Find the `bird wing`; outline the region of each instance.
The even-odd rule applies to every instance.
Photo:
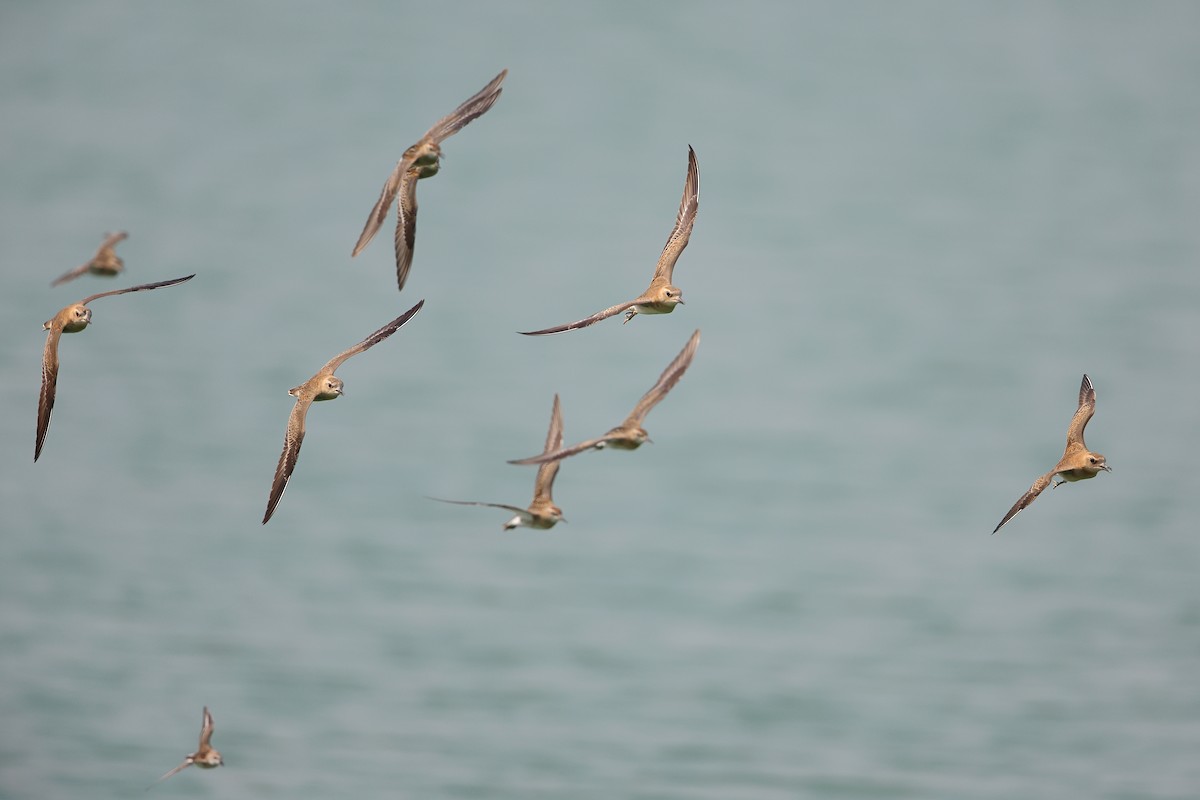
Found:
[[[645,296],[641,296],[636,299],[612,306],[583,319],[567,324],[530,332],[520,332],[521,334],[532,336],[554,334],[586,327],[618,314],[641,302],[647,302],[651,299]]]
[[[482,89],[457,107],[454,111],[439,120],[430,129],[422,139],[438,143],[452,135],[489,110],[496,101],[502,92],[501,85],[508,73],[505,68]]]
[[[689,144],[688,167],[682,199],[675,225],[660,256],[654,276],[655,281],[671,283],[674,266],[680,255],[687,245],[692,231],[698,207],[698,166],[694,151]]]
[[[89,269],[92,262],[90,261],[61,275],[52,282],[51,287],[56,286],[74,279],[86,273]]]
[[[203,710],[202,727],[199,739],[199,752],[211,748],[211,739],[214,729],[214,724],[212,716],[206,705]]]
[[[1079,404],[1069,426],[1067,438],[1067,452],[1074,450],[1087,450],[1084,441],[1084,430],[1095,411],[1096,394],[1089,377],[1084,373],[1079,394]]]
[[[433,497],[428,498],[443,503],[472,506],[499,508],[504,509],[519,515],[524,519],[532,519],[530,512],[526,509],[515,506],[504,504],[470,501],[451,500]]]
[[[56,396],[56,384],[59,365],[58,346],[62,332],[61,325],[54,324],[49,328],[42,360],[42,383],[40,392],[35,447],[35,463],[40,455],[49,426]]]
[[[639,401],[624,423],[622,427],[640,427],[648,412],[661,401],[682,376],[692,361],[699,342],[700,330],[696,329],[681,351],[664,370],[656,383]]]
[[[326,364],[318,374],[322,372],[333,372],[345,361],[351,357],[361,353],[389,337],[409,320],[422,308],[424,301],[423,299],[407,311],[371,334],[361,342],[337,355]]]
[[[504,70],[481,90],[458,107],[455,111],[439,120],[416,144],[406,150],[405,155],[398,163],[385,183],[378,200],[371,212],[352,252],[353,258],[371,241],[386,219],[390,206],[406,179],[418,152],[423,151],[421,145],[426,142],[439,143],[488,110],[500,94],[500,86],[508,70]],[[399,230],[397,236],[397,262],[398,272],[407,272],[399,255]],[[411,234],[408,239],[410,260],[412,238]],[[413,214],[415,222],[415,200]]]
[[[1056,473],[1051,471],[1038,478],[1024,495],[1013,505],[993,531],[995,533],[1017,514],[1031,504],[1047,487]]]
[[[296,464],[305,433],[305,420],[307,411],[312,402],[311,396],[298,398],[290,414],[285,434],[284,445],[278,462],[262,524],[266,524],[273,514],[286,488]]]
[[[540,502],[552,502],[552,486],[560,466],[560,460],[554,460],[541,465],[536,476],[534,489],[533,504]],[[563,439],[563,426],[559,395],[555,394],[553,403],[551,420],[543,453],[550,453],[562,449]]]
[[[369,215],[368,219],[352,252],[352,257],[356,256],[373,238],[387,218],[390,207],[398,192],[405,175],[412,165],[412,157],[408,157],[400,159],[384,185],[379,198]]]
[[[123,231],[112,233],[107,233],[103,242],[96,252],[96,257],[99,257],[104,251],[113,247],[120,242],[128,238],[128,233]]]
[[[400,200],[397,207],[397,222],[394,238],[394,243],[398,288],[402,290],[412,263],[414,249],[417,212],[416,186],[418,179],[418,171],[410,169],[402,176],[399,196]]]
[[[601,437],[585,441],[569,447],[518,460],[510,460],[506,463],[518,465],[544,464],[561,460],[573,456],[607,442],[611,437],[609,433]]]
[[[153,784],[148,789],[172,776],[193,764],[194,760],[193,756],[188,756],[182,763],[162,776]]]
[[[60,276],[52,282],[51,287],[74,279],[87,272],[95,262],[114,246],[128,237],[128,232],[121,231],[116,233],[108,233],[90,261],[80,266],[67,272]]]
[[[136,285],[131,287],[104,292],[92,295],[79,302],[81,305],[85,305],[96,299],[116,295],[159,288],[173,285],[185,282],[196,276],[193,274],[179,278],[157,282]]]

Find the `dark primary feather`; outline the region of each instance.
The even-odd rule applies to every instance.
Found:
[[[1095,411],[1096,394],[1089,377],[1084,374],[1081,384],[1078,407],[1070,422],[1067,438],[1067,447],[1068,451],[1074,448],[1086,449],[1084,438],[1084,431]]]
[[[337,355],[322,368],[322,372],[335,370],[349,358],[365,351],[389,337],[413,317],[423,306],[425,300],[421,299],[413,307],[371,334],[359,343]]]
[[[105,297],[165,287],[185,282],[195,277],[195,273],[179,278],[157,282],[136,285],[131,287],[94,294],[79,302],[80,305],[85,305],[97,299]]]
[[[285,434],[284,445],[278,462],[262,524],[266,524],[273,514],[282,497],[296,465],[304,436],[305,415],[312,400],[297,400],[293,408]]]
[[[398,216],[394,237],[394,248],[397,272],[398,289],[402,291],[411,267],[414,254],[416,225],[418,208],[416,193],[417,176],[413,170],[409,170],[403,178],[397,212]]]
[[[1028,507],[1044,490],[1051,482],[1055,473],[1051,471],[1038,478],[1021,498],[1013,505],[993,531],[993,535],[1009,521],[1021,511]]]
[[[471,506],[499,508],[504,509],[522,516],[527,517],[531,516],[529,511],[526,509],[506,504],[469,501],[452,500],[433,497],[427,498],[444,503]]]
[[[35,446],[35,462],[37,461],[42,450],[55,403],[58,366],[58,357],[57,350],[62,331],[60,327],[54,326],[49,329],[44,349],[42,365],[42,384],[40,393]]]
[[[683,194],[675,225],[665,245],[656,268],[654,279],[670,283],[672,279],[673,269],[680,255],[688,244],[695,220],[698,207],[698,166],[695,152],[689,144],[688,167]]]
[[[581,320],[566,324],[531,332],[518,332],[524,335],[532,336],[554,334],[584,328],[625,311],[635,305],[648,299],[644,295],[639,298],[607,308]]]

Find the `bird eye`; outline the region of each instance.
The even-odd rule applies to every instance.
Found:
[[[1092,457],[1088,460],[1090,460],[1090,463],[1094,464],[1098,462],[1097,461],[1096,458]]]

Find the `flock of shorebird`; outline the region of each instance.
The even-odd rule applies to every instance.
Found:
[[[701,333],[698,328],[622,423],[602,435],[564,448],[562,414],[558,394],[554,398],[548,432],[542,453],[508,463],[539,465],[532,502],[525,508],[503,504],[430,498],[445,503],[501,508],[516,514],[502,527],[548,529],[565,518],[552,499],[552,487],[562,460],[586,451],[608,448],[631,450],[650,440],[643,424],[647,415],[681,379],[695,355]],[[403,289],[411,267],[415,245],[418,181],[436,175],[440,168],[441,142],[489,110],[501,94],[507,69],[433,126],[404,153],[387,180],[351,255],[358,256],[387,219],[392,202],[396,203],[395,260],[398,289]],[[698,208],[699,178],[696,154],[689,145],[686,179],[677,219],[660,256],[650,286],[636,298],[609,307],[571,323],[521,333],[532,336],[559,333],[583,328],[624,312],[626,323],[638,314],[668,314],[683,302],[682,291],[672,283],[675,264],[689,241]],[[422,309],[423,300],[357,344],[334,357],[306,382],[288,391],[295,398],[262,523],[266,524],[273,515],[294,471],[305,434],[305,415],[313,402],[335,399],[343,394],[343,381],[333,374],[342,363],[388,338]],[[104,297],[166,287],[189,281],[194,275],[94,294],[59,311],[43,325],[47,335],[43,357],[43,373],[36,428],[35,461],[40,458],[54,405],[59,364],[58,347],[62,334],[82,332],[91,321],[90,302]],[[1094,413],[1096,393],[1087,374],[1083,376],[1077,410],[1069,426],[1065,453],[1053,469],[1040,477],[1005,515],[993,533],[1032,503],[1057,476],[1062,479],[1053,485],[1093,478],[1101,471],[1110,471],[1104,456],[1086,449],[1083,431]],[[112,277],[123,271],[123,263],[113,248],[128,236],[125,232],[109,233],[91,260],[53,280],[52,287],[87,274]],[[159,780],[167,779],[188,766],[211,768],[224,764],[220,753],[211,746],[213,718],[205,706],[198,749]]]

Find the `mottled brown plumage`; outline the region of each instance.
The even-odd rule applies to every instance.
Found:
[[[698,166],[694,151],[689,144],[688,167],[683,194],[675,225],[659,258],[652,281],[647,289],[635,299],[612,306],[583,319],[567,324],[521,334],[533,336],[558,333],[582,328],[624,312],[626,323],[637,314],[662,314],[671,313],[677,304],[683,304],[682,291],[672,283],[674,265],[689,241],[698,208]]]
[[[543,464],[563,459],[591,449],[602,449],[608,447],[633,451],[650,438],[642,425],[646,416],[666,395],[684,374],[693,359],[700,337],[700,330],[696,329],[681,351],[662,373],[656,383],[639,401],[633,410],[623,422],[600,437],[540,455],[507,462],[513,464]]]
[[[1037,479],[1030,488],[1012,507],[993,531],[994,534],[1018,513],[1027,507],[1038,497],[1057,475],[1063,479],[1055,484],[1056,488],[1063,483],[1094,478],[1100,470],[1112,472],[1103,455],[1089,451],[1084,443],[1084,430],[1095,411],[1096,394],[1089,377],[1085,373],[1080,388],[1078,406],[1069,426],[1066,448],[1063,456],[1054,468]]]
[[[566,521],[563,517],[562,510],[555,505],[552,498],[552,486],[560,465],[559,461],[555,460],[541,464],[536,477],[533,498],[528,508],[524,509],[514,506],[503,504],[468,501],[445,500],[438,498],[430,498],[446,503],[501,508],[517,514],[502,527],[509,530],[522,526],[538,529],[550,529],[559,521]],[[548,431],[543,453],[551,453],[561,448],[563,440],[563,427],[559,396],[555,393],[550,424]]]
[[[62,309],[42,326],[48,332],[42,362],[42,383],[40,395],[35,442],[35,463],[40,455],[48,429],[55,402],[57,376],[59,367],[58,346],[62,333],[74,333],[83,331],[91,322],[91,309],[86,305],[99,298],[175,285],[191,279],[195,274],[176,279],[138,285],[132,287],[95,294]]]
[[[197,751],[185,757],[182,763],[162,776],[155,784],[163,781],[190,766],[196,766],[205,769],[215,768],[223,765],[223,759],[220,753],[210,745],[214,728],[213,719],[207,707],[203,708],[202,727]]]
[[[288,391],[290,396],[296,397],[296,401],[289,417],[283,448],[278,462],[262,524],[266,524],[273,514],[286,488],[296,464],[305,433],[305,420],[308,409],[313,402],[335,399],[343,394],[343,381],[334,375],[335,370],[350,357],[361,353],[390,336],[416,314],[423,307],[424,299],[413,307],[357,344],[334,357],[306,382]]]
[[[416,180],[432,177],[439,171],[441,154],[440,143],[489,110],[501,94],[501,85],[508,71],[503,69],[488,85],[463,103],[453,112],[439,120],[419,141],[407,149],[387,180],[352,252],[352,257],[357,255],[376,234],[386,219],[392,202],[397,199],[397,222],[394,241],[398,288],[403,289],[412,262],[417,211]]]
[[[86,273],[106,277],[114,277],[123,270],[123,260],[115,254],[114,246],[128,237],[128,233],[122,231],[106,234],[103,242],[90,261],[80,266],[63,274],[52,282],[50,286],[55,286],[72,280]]]

